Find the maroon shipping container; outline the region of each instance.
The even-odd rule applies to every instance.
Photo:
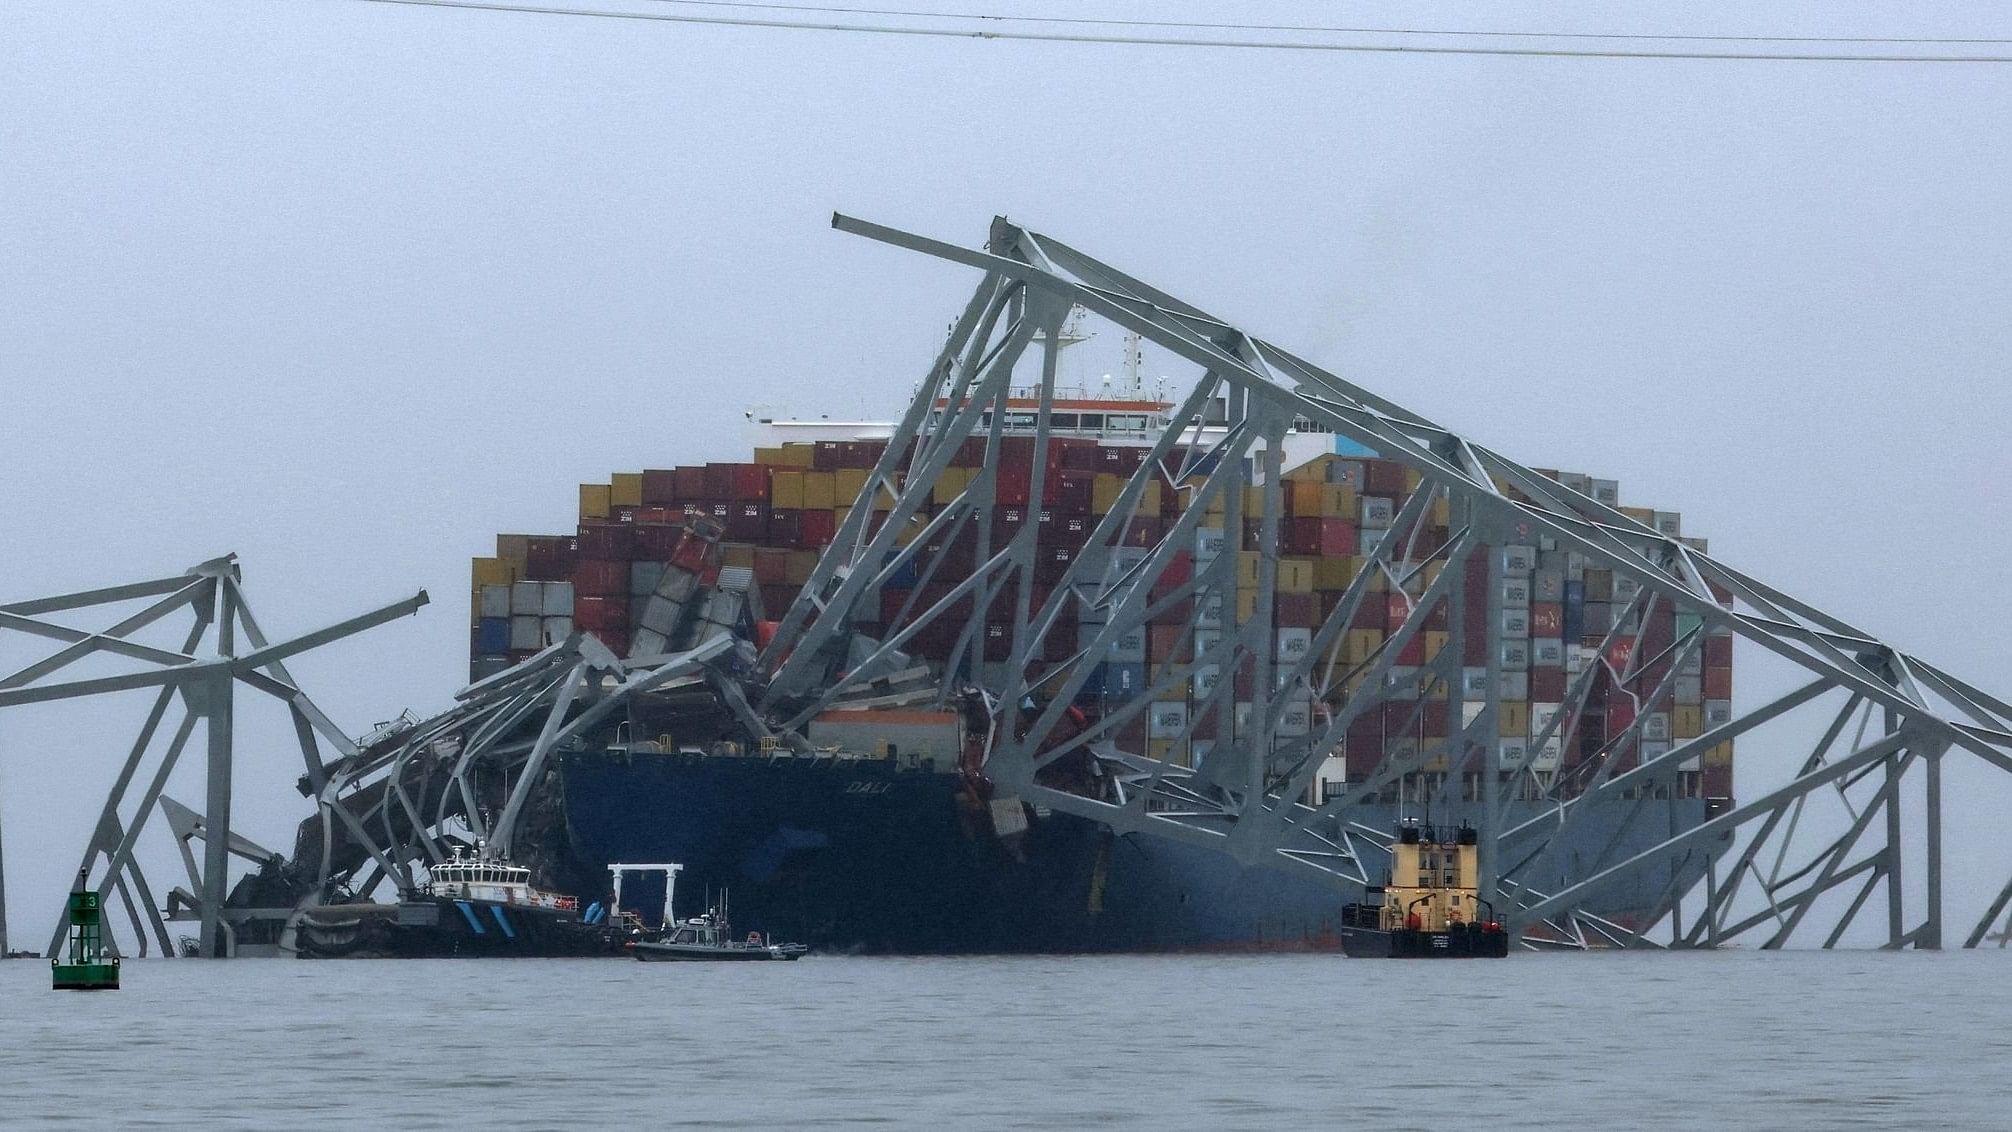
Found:
[[[660,506],[678,502],[681,498],[677,486],[677,472],[672,470],[645,470],[642,474],[642,503],[646,506]]]
[[[1546,667],[1534,667],[1529,670],[1529,693],[1531,701],[1542,703],[1558,703],[1563,701],[1566,687],[1566,674],[1562,668]]]
[[[813,455],[813,470],[828,472],[840,470],[843,466],[844,452],[843,443],[834,441],[817,441],[815,445]]]
[[[675,497],[681,501],[692,502],[703,501],[711,498],[707,493],[707,478],[705,465],[692,467],[680,466],[674,470]]]
[[[627,596],[630,573],[627,561],[581,558],[575,562],[573,578],[576,597],[588,595]]]
[[[579,526],[578,549],[581,556],[596,559],[629,559],[635,556],[637,528],[633,525],[606,523],[584,523]]]
[[[1371,710],[1358,717],[1347,728],[1345,746],[1345,760],[1348,778],[1352,781],[1360,781],[1367,778],[1382,761],[1385,740],[1383,713]]]
[[[1363,460],[1365,467],[1365,492],[1372,494],[1400,496],[1405,493],[1405,469],[1402,463],[1380,459]]]
[[[565,581],[570,579],[577,555],[577,536],[534,536],[527,540],[527,555],[524,580],[545,581]]]
[[[764,620],[779,621],[795,602],[800,591],[800,587],[786,583],[764,584],[759,587],[762,599]]]
[[[1612,641],[1607,650],[1607,661],[1616,673],[1626,674],[1634,651],[1634,641],[1632,637],[1620,637]]]
[[[1312,628],[1317,625],[1320,613],[1319,601],[1314,593],[1276,593],[1275,598],[1276,625],[1280,628]]]
[[[1094,485],[1096,473],[1092,470],[1083,470],[1064,468],[1044,486],[1044,499],[1054,510],[1065,515],[1080,516],[1089,514],[1094,502]]]
[[[1607,700],[1605,714],[1606,736],[1609,741],[1631,727],[1636,717],[1636,708],[1632,699],[1625,695],[1614,695]]]
[[[1284,520],[1280,525],[1281,540],[1284,554],[1294,556],[1316,556],[1322,554],[1323,520],[1318,517],[1296,517]]]
[[[1060,467],[1067,471],[1086,471],[1094,474],[1100,467],[1098,445],[1094,440],[1070,438],[1053,438],[1050,443],[1060,448]]]
[[[1561,604],[1537,602],[1530,605],[1530,632],[1532,637],[1548,639],[1560,639],[1563,633],[1563,608]]]
[[[785,584],[787,579],[789,554],[787,550],[764,546],[759,546],[755,549],[753,569],[756,581],[764,585]]]
[[[1730,668],[1732,663],[1733,645],[1733,638],[1729,636],[1707,636],[1702,644],[1703,664],[1708,668],[1713,667]]]
[[[1191,552],[1184,550],[1176,551],[1152,586],[1150,596],[1155,599],[1162,597],[1187,584],[1193,579],[1194,558]]]
[[[1423,632],[1413,633],[1399,651],[1395,663],[1401,666],[1421,666],[1425,663]]]
[[[1128,477],[1142,465],[1147,449],[1129,446],[1101,446],[1097,449],[1098,457],[1098,469],[1104,473]]]
[[[724,522],[726,537],[732,541],[756,543],[763,541],[767,536],[771,510],[765,502],[738,501],[728,504],[729,510]]]
[[[801,527],[800,512],[794,509],[773,509],[770,513],[767,535],[767,542],[773,546],[787,548],[800,548]]]
[[[1404,624],[1410,613],[1411,605],[1407,596],[1401,593],[1388,592],[1381,595],[1383,606],[1383,621],[1381,625],[1370,627],[1381,627],[1392,634]],[[1379,595],[1365,595],[1364,605],[1376,603]]]
[[[1707,765],[1702,768],[1702,787],[1704,795],[1708,798],[1719,799],[1728,799],[1732,797],[1732,769],[1731,765],[1715,766]]]
[[[1707,666],[1703,672],[1702,686],[1703,698],[1710,700],[1719,700],[1730,699],[1732,695],[1732,671],[1729,667],[1717,666]]]
[[[618,656],[626,657],[629,652],[629,636],[626,626],[621,627],[612,627],[596,630],[582,630],[589,632],[598,639],[608,648]]]
[[[1038,582],[1047,585],[1052,585],[1061,580],[1074,560],[1078,549],[1067,545],[1058,544],[1051,546],[1044,545],[1038,548],[1035,564],[1035,577]]]
[[[683,533],[682,525],[665,523],[661,524],[641,524],[636,529],[636,557],[644,560],[660,562],[668,561]]]
[[[1429,699],[1424,702],[1420,725],[1423,735],[1429,738],[1443,738],[1447,736],[1450,713],[1449,703],[1443,699]]]

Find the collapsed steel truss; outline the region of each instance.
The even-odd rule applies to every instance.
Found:
[[[1012,603],[1011,657],[989,680],[994,719],[984,772],[1002,792],[1131,832],[1147,832],[1334,879],[1344,893],[1381,880],[1390,832],[1355,821],[1365,803],[1433,766],[1437,812],[1468,812],[1479,829],[1484,890],[1527,944],[1687,946],[1751,937],[1775,947],[1808,936],[1837,944],[1876,891],[1885,889],[1886,947],[1942,945],[1942,761],[1957,751],[2012,772],[2012,708],[1958,678],[1474,442],[1054,240],[998,219],[982,252],[839,216],[834,227],[985,273],[804,593],[760,658],[773,677],[759,709],[799,726],[837,693],[820,683],[857,622],[880,622],[879,591],[902,577],[956,581],[941,601],[903,608],[884,629],[884,653],[956,609]],[[1499,593],[1506,548],[1545,543],[1636,583],[1631,610],[1675,609],[1689,627],[1657,655],[1643,655],[1642,619],[1622,616],[1528,748],[1574,734],[1597,668],[1619,684],[1664,664],[1667,677],[1638,695],[1636,722],[1568,776],[1498,752],[1503,626],[1487,617],[1486,680],[1462,682],[1461,565],[1485,554],[1490,596]],[[1201,367],[1201,378],[1043,603],[1035,605],[1036,522],[995,546],[990,525],[1007,434],[1033,437],[1031,499],[1041,500],[1063,319],[1079,306]],[[1343,435],[1413,469],[1423,480],[1382,541],[1299,658],[1279,660],[1272,645],[1276,550],[1263,554],[1249,612],[1238,611],[1234,555],[1225,552],[1176,585],[1166,573],[1215,503],[1232,533],[1254,518],[1264,547],[1278,546],[1283,437],[1293,427]],[[1709,635],[1736,635],[1804,670],[1807,683],[1662,749],[1645,747],[1644,726]],[[1626,854],[1622,835],[1701,753],[1727,740],[1780,751],[1821,732],[1796,771],[1736,808]],[[1182,631],[1194,659],[1166,665],[1143,695],[1078,732],[1062,726],[1073,699],[1114,644],[1189,600],[1202,610]],[[1444,701],[1451,737],[1388,752],[1367,781],[1315,806],[1304,801],[1319,769],[1363,711]],[[1181,740],[1211,717],[1219,730],[1193,768],[1116,745],[1120,728],[1155,699],[1199,693]],[[1338,641],[1375,582],[1408,600],[1406,619],[1367,661],[1340,663]],[[1625,926],[1591,913],[1603,891],[1644,871],[1668,878],[1654,914]],[[985,442],[984,468],[934,517],[926,512],[938,479],[970,437]],[[1457,633],[1435,662],[1401,669],[1397,655],[1442,606]],[[1182,494],[1181,518],[1142,538],[1138,506],[1153,478]],[[1039,410],[1009,423],[1008,398],[1017,364],[1039,342]],[[957,637],[943,694],[982,669],[975,619]],[[1232,731],[1231,671],[1256,669],[1248,721]],[[1079,644],[1061,661],[1043,659],[1048,635],[1066,617],[1082,623]],[[1419,545],[1419,511],[1445,499],[1450,540]],[[1088,785],[1050,773],[1080,751],[1113,773]],[[945,565],[945,548],[968,525],[976,532],[975,570]],[[1973,947],[2012,898],[2009,882],[1963,942]],[[1587,824],[1597,807],[1632,801],[1621,829]],[[1561,860],[1562,847],[1592,836],[1606,847],[1592,859]],[[1338,702],[1309,728],[1291,704]],[[1921,822],[1903,821],[1902,797],[1919,791]],[[1538,813],[1512,819],[1511,798],[1535,799]],[[1257,514],[1244,513],[1246,485],[1262,490]],[[1180,449],[1188,462],[1171,474],[1161,462]]]
[[[355,753],[355,745],[302,691],[284,664],[287,659],[414,612],[428,601],[425,592],[318,631],[273,644],[261,631],[244,594],[235,555],[200,563],[182,575],[0,606],[0,629],[60,642],[61,649],[0,679],[0,708],[155,688],[154,701],[92,828],[80,868],[97,879],[100,898],[116,892],[128,915],[140,955],[148,954],[150,936],[166,956],[174,954],[166,919],[198,920],[198,949],[204,957],[230,954],[236,925],[261,910],[226,910],[231,855],[262,863],[275,856],[231,831],[236,688],[239,683],[282,701],[291,715],[308,779],[321,786],[328,772],[320,750],[324,742],[345,758]],[[189,875],[189,888],[171,891],[165,918],[135,856],[141,834],[157,809],[168,824]],[[205,731],[207,750],[205,809],[199,814],[163,794],[169,778],[199,723]],[[149,665],[140,672],[51,683],[46,678],[92,656],[117,656]],[[157,599],[101,631],[85,631],[50,619],[56,614],[82,614],[146,599]],[[186,611],[192,620],[179,650],[148,646],[130,638]],[[176,700],[182,714],[129,815],[121,812]],[[57,955],[65,929],[59,922],[46,954]],[[203,840],[203,858],[199,866],[188,843]],[[291,909],[264,910],[281,917]],[[251,649],[239,651],[239,634]]]

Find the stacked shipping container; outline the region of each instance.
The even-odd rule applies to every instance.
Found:
[[[1640,747],[1623,758],[1651,757],[1730,718],[1731,637],[1715,631],[1667,683],[1668,661],[1631,665],[1635,630],[1649,659],[1697,626],[1660,602],[1645,620],[1635,606],[1636,582],[1541,539],[1501,548],[1500,592],[1489,593],[1487,554],[1470,557],[1461,580],[1465,610],[1460,689],[1432,688],[1355,720],[1323,779],[1359,781],[1384,757],[1433,745],[1454,727],[1453,704],[1473,713],[1487,690],[1486,618],[1499,618],[1502,643],[1498,764],[1571,779],[1590,770],[1589,758],[1643,715]],[[474,560],[473,673],[478,677],[503,668],[577,627],[623,654],[691,509],[709,515],[723,527],[722,564],[751,570],[750,600],[767,620],[786,611],[852,508],[890,509],[891,498],[861,498],[885,442],[861,440],[758,448],[754,461],[627,473],[580,488],[580,523],[571,536],[499,535],[496,555]],[[1397,461],[1328,456],[1286,473],[1276,546],[1263,546],[1259,521],[1227,531],[1228,504],[1218,499],[1158,584],[1157,600],[1226,555],[1236,555],[1234,592],[1164,604],[1147,629],[1121,639],[1086,681],[1077,703],[1093,715],[1137,699],[1254,615],[1260,570],[1274,571],[1273,664],[1298,659],[1381,539],[1401,538],[1425,564],[1400,589],[1379,572],[1334,652],[1339,673],[1374,656],[1443,569],[1451,516],[1439,498],[1405,531],[1393,527],[1420,479]],[[991,521],[994,548],[1030,523],[1039,525],[1035,605],[1041,604],[1146,457],[1145,448],[1051,437],[1041,500],[1031,499],[1034,440],[1008,436]],[[1156,756],[1192,765],[1225,730],[1247,728],[1257,666],[1249,661],[1232,674],[1234,719],[1215,719],[1220,671],[1202,664],[1149,707],[1120,738]],[[861,624],[863,633],[912,617],[939,601],[976,562],[977,532],[968,524],[958,537],[927,548],[942,564],[926,579],[910,571],[878,594],[879,621]],[[909,650],[941,661],[968,622],[980,620],[983,663],[1003,664],[1013,635],[1013,594],[980,612],[969,598],[911,639]],[[1169,473],[1149,482],[1117,557],[1143,557],[1180,515],[1192,489]],[[1731,796],[1731,744],[1723,744],[1684,769],[1680,792],[1723,800]],[[1453,640],[1443,604],[1398,654],[1393,680],[1409,679]],[[1280,735],[1302,735],[1325,726],[1347,693],[1338,687],[1325,703],[1302,696],[1281,706]],[[1586,688],[1579,724],[1538,742],[1617,622],[1624,631]],[[932,487],[932,512],[955,500],[983,458],[983,443],[973,440]],[[1045,660],[1061,661],[1095,628],[1059,623],[1044,644]],[[1573,473],[1546,472],[1567,487],[1619,507],[1618,485]],[[1677,513],[1620,508],[1667,535],[1682,537]],[[1263,488],[1251,487],[1242,503],[1245,515],[1263,512]],[[1446,772],[1443,758],[1423,768],[1427,775]],[[898,538],[905,546],[926,516]]]

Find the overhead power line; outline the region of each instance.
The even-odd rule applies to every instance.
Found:
[[[1235,22],[1211,22],[1109,18],[1034,16],[763,2],[740,2],[736,0],[648,0],[653,3],[688,7],[979,21],[1066,26],[1096,26],[1215,31],[1282,32],[1476,38],[1691,42],[1931,45],[2012,45],[2012,37],[1936,37],[1786,36],[1665,33],[1626,33],[1407,28]]]
[[[924,37],[1112,45],[1340,53],[1792,62],[1992,64],[2012,63],[2012,55],[1754,51],[1712,51],[1676,48],[1664,49],[1343,42],[1191,37],[1029,30],[1004,25],[1027,22],[1018,17],[981,17],[899,13],[909,18],[983,20],[987,26],[963,28],[707,15],[673,12],[582,8],[472,0],[354,0],[361,3],[683,24]],[[1864,40],[1806,38],[1771,42],[1838,43],[1928,43],[1944,41]],[[1465,36],[1470,33],[1369,29],[1351,34],[1401,34]],[[1946,42],[2012,42],[1979,40]],[[791,11],[822,11],[790,7]]]

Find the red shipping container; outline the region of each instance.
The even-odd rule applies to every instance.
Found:
[[[762,598],[764,618],[770,621],[778,621],[791,608],[799,593],[800,587],[785,583],[765,584],[759,587]]]
[[[576,597],[586,595],[627,596],[629,582],[629,567],[627,561],[617,561],[581,558],[575,562],[573,577]]]
[[[1155,625],[1150,628],[1150,647],[1149,660],[1154,663],[1185,662],[1192,658],[1192,640],[1183,640],[1183,628],[1171,625]]]
[[[686,530],[681,535],[668,560],[669,564],[694,574],[703,574],[713,555],[712,550],[713,545]]]
[[[676,502],[680,499],[677,487],[675,470],[645,470],[642,474],[642,503],[647,506],[659,506]]]
[[[1634,642],[1633,637],[1617,637],[1608,647],[1606,656],[1609,664],[1617,674],[1627,675],[1629,663],[1633,656]]]
[[[573,621],[580,630],[598,633],[605,630],[627,631],[629,620],[629,599],[627,595],[577,594],[574,601]]]
[[[1094,474],[1099,468],[1097,445],[1093,440],[1074,438],[1054,437],[1049,443],[1059,451],[1059,466],[1065,470],[1088,471]]]
[[[1424,736],[1430,738],[1443,738],[1447,736],[1450,711],[1448,702],[1442,699],[1430,699],[1425,701],[1422,714],[1421,727]]]
[[[1532,637],[1548,639],[1558,639],[1562,637],[1563,629],[1563,608],[1561,604],[1538,602],[1530,605],[1530,632]]]
[[[1031,501],[1031,462],[1013,462],[1009,460],[998,467],[995,479],[995,503],[1008,506],[1028,507]]]
[[[1193,555],[1184,549],[1176,552],[1151,587],[1151,597],[1157,599],[1187,584],[1193,577]]]
[[[1703,672],[1702,686],[1703,698],[1710,700],[1724,700],[1732,698],[1732,670],[1728,667],[1707,666]]]
[[[1632,699],[1624,695],[1615,695],[1610,698],[1606,706],[1606,735],[1609,741],[1623,733],[1634,723],[1636,716],[1636,707]]]
[[[757,547],[754,553],[754,574],[757,582],[763,584],[784,584],[787,578],[789,551],[770,547]]]
[[[1385,738],[1382,712],[1371,710],[1354,720],[1347,728],[1345,746],[1345,760],[1348,778],[1352,781],[1361,781],[1374,772],[1382,761]]]
[[[1400,649],[1395,664],[1402,666],[1420,666],[1425,662],[1423,634],[1419,632],[1412,635]]]
[[[618,656],[625,657],[629,654],[629,636],[626,626],[618,628],[614,627],[588,631],[606,647]]]
[[[1325,557],[1342,557],[1356,554],[1359,546],[1358,529],[1352,520],[1338,518],[1318,519],[1320,527],[1318,554]]]
[[[829,545],[835,536],[836,524],[834,513],[827,510],[805,510],[800,513],[800,544],[806,548],[819,548]]]
[[[1350,625],[1351,630],[1375,630],[1382,633],[1386,628],[1388,615],[1387,604],[1379,599],[1381,595],[1366,594],[1357,606]]]
[[[1384,622],[1382,626],[1388,632],[1394,632],[1406,622],[1412,608],[1407,596],[1401,593],[1386,593],[1381,595],[1384,606]],[[1365,595],[1365,605],[1374,603],[1379,595]]]
[[[707,478],[705,466],[688,467],[682,466],[674,469],[675,497],[682,501],[701,501],[711,498],[707,493]]]
[[[1733,638],[1729,636],[1707,636],[1702,645],[1703,663],[1707,668],[1714,667],[1730,668],[1732,663],[1733,645]]]

